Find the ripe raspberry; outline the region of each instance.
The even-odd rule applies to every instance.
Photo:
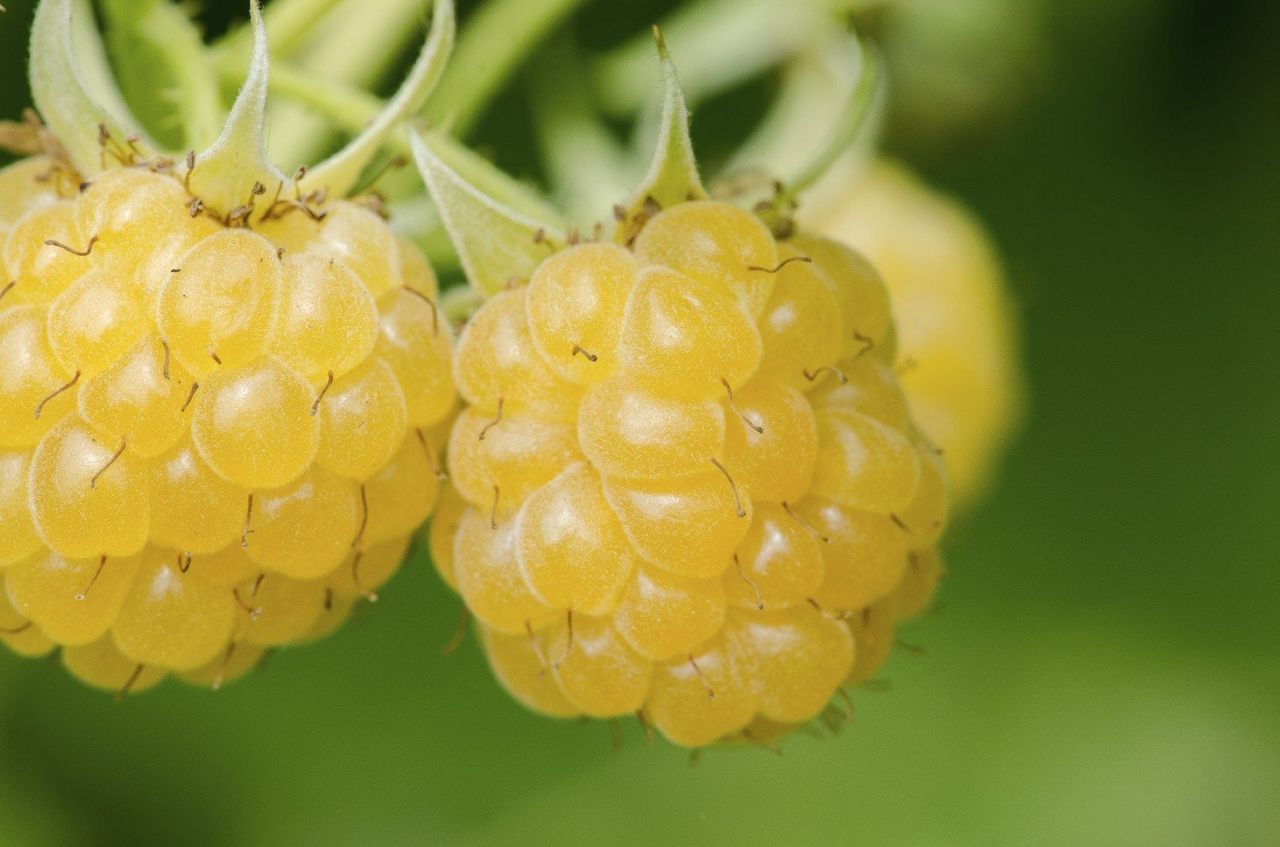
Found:
[[[981,493],[1017,423],[1021,390],[1015,323],[1007,287],[988,234],[967,210],[929,188],[899,165],[881,162],[855,178],[837,172],[820,185],[804,224],[864,251],[885,277],[899,329],[901,354],[906,367],[902,381],[914,417],[924,432],[945,450],[957,503],[972,503]]]
[[[248,669],[262,649],[301,641],[341,620],[359,596],[370,595],[399,565],[412,534],[430,512],[437,497],[438,438],[434,429],[452,409],[450,329],[435,311],[436,283],[415,247],[395,237],[377,215],[349,201],[332,200],[319,207],[283,206],[254,228],[228,227],[206,215],[192,217],[182,179],[139,166],[114,168],[92,178],[83,190],[59,197],[39,178],[51,165],[33,159],[0,171],[5,190],[3,260],[8,287],[0,311],[0,567],[4,593],[0,637],[24,654],[62,647],[66,667],[89,684],[139,689],[170,672],[213,685]]]
[[[804,235],[781,243],[754,216],[723,203],[697,201],[674,204],[647,221],[630,247],[594,242],[566,248],[540,263],[527,285],[496,293],[473,316],[458,340],[453,375],[465,403],[447,447],[451,483],[431,532],[435,563],[477,619],[494,674],[519,701],[547,715],[608,717],[639,712],[675,743],[692,747],[730,738],[762,739],[819,715],[842,683],[864,679],[880,664],[899,613],[918,611],[937,576],[932,551],[947,516],[946,478],[941,459],[914,430],[893,370],[893,326],[883,285],[864,259],[834,242]]]

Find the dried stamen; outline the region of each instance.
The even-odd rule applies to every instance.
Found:
[[[696,662],[692,654],[688,654],[688,663],[693,669],[699,680],[703,685],[707,692],[708,700],[715,700],[715,695],[714,691],[703,674],[702,671]]]
[[[162,370],[163,376],[166,381],[170,380],[170,363],[171,355],[170,348],[167,341],[161,340],[161,344],[164,350],[163,371]]]
[[[242,531],[241,542],[241,547],[247,549],[248,545],[248,536],[253,531],[251,528],[251,521],[253,513],[254,494],[249,493],[247,501],[247,506],[246,515]]]
[[[590,362],[593,363],[597,362],[598,356],[588,351],[576,343],[572,347],[571,357],[580,354]]]
[[[504,406],[504,398],[499,397],[497,403],[497,413],[495,419],[485,425],[481,430],[478,436],[478,440],[484,441],[488,432],[502,421]]]
[[[720,381],[726,390],[728,397],[728,403],[730,407],[740,418],[745,424],[759,434],[763,434],[764,430],[763,426],[753,421],[736,407],[733,389],[726,378],[721,377]]]
[[[52,392],[48,395],[37,405],[34,415],[36,419],[40,418],[44,408],[47,404],[59,395],[75,386],[81,375],[81,371],[77,370],[69,381]]]
[[[191,403],[199,387],[199,382],[193,382],[191,388],[187,397],[180,409],[180,413],[184,413]]]
[[[438,309],[434,300],[426,294],[415,289],[409,286],[404,286],[404,291],[421,299],[429,305],[432,311],[432,321],[433,335],[439,335],[439,322]]]
[[[2,300],[7,293],[17,285],[16,280],[14,280],[5,285],[0,291],[0,300]]]
[[[368,502],[366,484],[360,484],[360,497],[362,513],[361,521],[357,532],[351,544],[352,549],[356,547],[361,543],[368,524],[369,514]]]
[[[78,602],[84,602],[89,592],[94,586],[103,572],[108,556],[102,555],[96,570],[89,582],[82,592],[75,595],[74,599]]]
[[[116,695],[115,699],[117,703],[123,702],[140,678],[144,671],[145,667],[143,664],[138,664],[130,676]]]
[[[225,681],[226,674],[233,656],[238,645],[236,642],[231,642],[225,652],[217,672],[211,684],[211,690],[216,691],[220,690]]]
[[[241,596],[238,587],[232,589],[234,599],[237,604],[249,617],[251,621],[255,621],[259,619],[263,611],[261,607],[255,607],[246,603]]]
[[[812,263],[813,259],[807,256],[793,256],[782,261],[772,268],[768,268],[757,266],[748,266],[748,270],[773,274],[777,273],[788,265],[795,262]]]
[[[376,592],[365,590],[362,585],[359,572],[359,568],[365,552],[361,550],[356,552],[353,558],[351,569],[352,580],[358,592],[370,603],[378,603],[379,597]]]
[[[53,239],[46,239],[44,243],[47,246],[51,246],[59,248],[73,255],[80,257],[86,257],[90,255],[94,247],[99,242],[99,237],[96,234],[89,239],[86,247],[82,250],[78,250],[60,241]]]
[[[91,489],[96,490],[96,484],[100,477],[116,462],[126,449],[127,443],[123,438],[119,447],[102,468],[91,478],[90,485]]]
[[[740,518],[746,517],[746,512],[743,507],[738,489],[732,477],[723,464],[714,457],[711,457],[710,461],[727,479],[731,487],[735,503],[736,516]]]
[[[421,428],[414,428],[419,442],[423,449],[432,472],[439,480],[444,481],[448,479],[447,473],[438,465],[437,460],[424,432]]]
[[[816,537],[823,543],[830,543],[830,537],[821,533],[812,525],[797,514],[792,508],[788,502],[784,501],[781,504],[785,512],[794,520]]]
[[[313,417],[317,415],[320,404],[324,398],[334,381],[334,375],[332,370],[329,370],[327,380],[314,401],[309,414]]]
[[[0,635],[9,636],[14,636],[19,635],[31,629],[35,624],[29,620],[24,623],[16,627],[10,628],[4,627],[0,627]]]
[[[756,599],[756,609],[763,610],[765,606],[761,593],[757,585],[748,578],[742,568],[739,555],[735,552],[733,555],[733,561],[739,577],[750,587],[754,594]]]
[[[842,385],[847,383],[847,378],[845,374],[837,368],[830,366],[823,366],[811,372],[805,368],[802,373],[807,380],[811,382],[815,381],[819,376],[825,372],[829,372],[835,375]]]
[[[500,487],[494,483],[493,488],[494,494],[490,518],[490,527],[492,531],[498,529],[497,513],[500,496]]]

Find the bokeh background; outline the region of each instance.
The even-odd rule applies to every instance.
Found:
[[[1025,425],[986,504],[963,517],[950,537],[940,608],[903,635],[926,652],[897,651],[884,673],[891,689],[855,691],[856,720],[835,738],[792,737],[779,757],[758,749],[709,749],[697,760],[628,726],[617,751],[604,724],[556,723],[525,712],[495,686],[473,642],[444,657],[460,608],[419,551],[376,605],[323,645],[276,654],[259,674],[215,694],[174,683],[121,704],[79,685],[57,668],[0,654],[0,844],[380,844],[725,843],[1264,845],[1280,840],[1280,107],[1280,5],[1238,0],[1046,0],[1037,5],[1038,35],[1016,40],[1020,84],[1000,118],[940,141],[902,113],[891,120],[890,147],[977,211],[1001,245],[1018,299],[1030,386]],[[11,0],[0,24],[0,115],[15,117],[27,102],[24,45],[30,2]],[[481,122],[475,138],[511,169],[533,169],[515,91]],[[671,1],[585,4],[572,25],[602,43],[671,9]],[[734,121],[705,119],[694,124],[700,145],[729,147]],[[241,12],[239,3],[211,3],[210,22]]]

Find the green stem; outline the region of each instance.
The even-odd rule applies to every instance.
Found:
[[[426,114],[434,124],[449,126],[455,135],[464,137],[482,114],[484,109],[528,53],[552,30],[585,0],[489,0],[467,20],[447,71],[439,87],[428,103]]]

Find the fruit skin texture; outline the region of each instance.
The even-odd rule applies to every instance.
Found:
[[[192,217],[182,179],[143,167],[111,168],[80,189],[74,180],[41,180],[54,166],[32,158],[0,171],[0,261],[9,287],[0,303],[0,638],[26,656],[61,649],[67,669],[92,686],[140,691],[172,673],[196,684],[217,686],[250,671],[266,649],[310,640],[337,627],[359,598],[368,597],[398,569],[411,537],[435,506],[444,427],[453,405],[450,327],[435,311],[436,282],[416,248],[398,240],[379,217],[351,201],[329,201],[320,208],[283,207],[248,227],[227,227],[207,213]]]
[[[780,243],[754,216],[726,204],[693,201],[657,213],[628,246],[592,242],[563,249],[539,265],[528,285],[500,292],[485,303],[461,332],[453,366],[464,408],[452,432],[447,456],[451,485],[431,534],[432,559],[475,616],[494,675],[523,704],[546,715],[608,717],[638,713],[676,744],[692,747],[753,736],[759,726],[795,727],[822,713],[841,684],[863,680],[885,657],[880,649],[900,614],[924,608],[940,570],[932,551],[946,521],[946,475],[941,460],[913,428],[893,371],[894,335],[883,285],[865,260],[836,243],[808,236]]]
[[[989,235],[969,211],[921,182],[914,174],[895,162],[879,161],[860,174],[835,170],[816,188],[814,200],[801,211],[805,226],[861,250],[884,276],[898,327],[900,356],[905,365],[901,381],[917,423],[930,439],[945,450],[958,508],[976,502],[987,489],[1001,455],[1015,433],[1020,416],[1023,387],[1016,323],[1007,284]]]

